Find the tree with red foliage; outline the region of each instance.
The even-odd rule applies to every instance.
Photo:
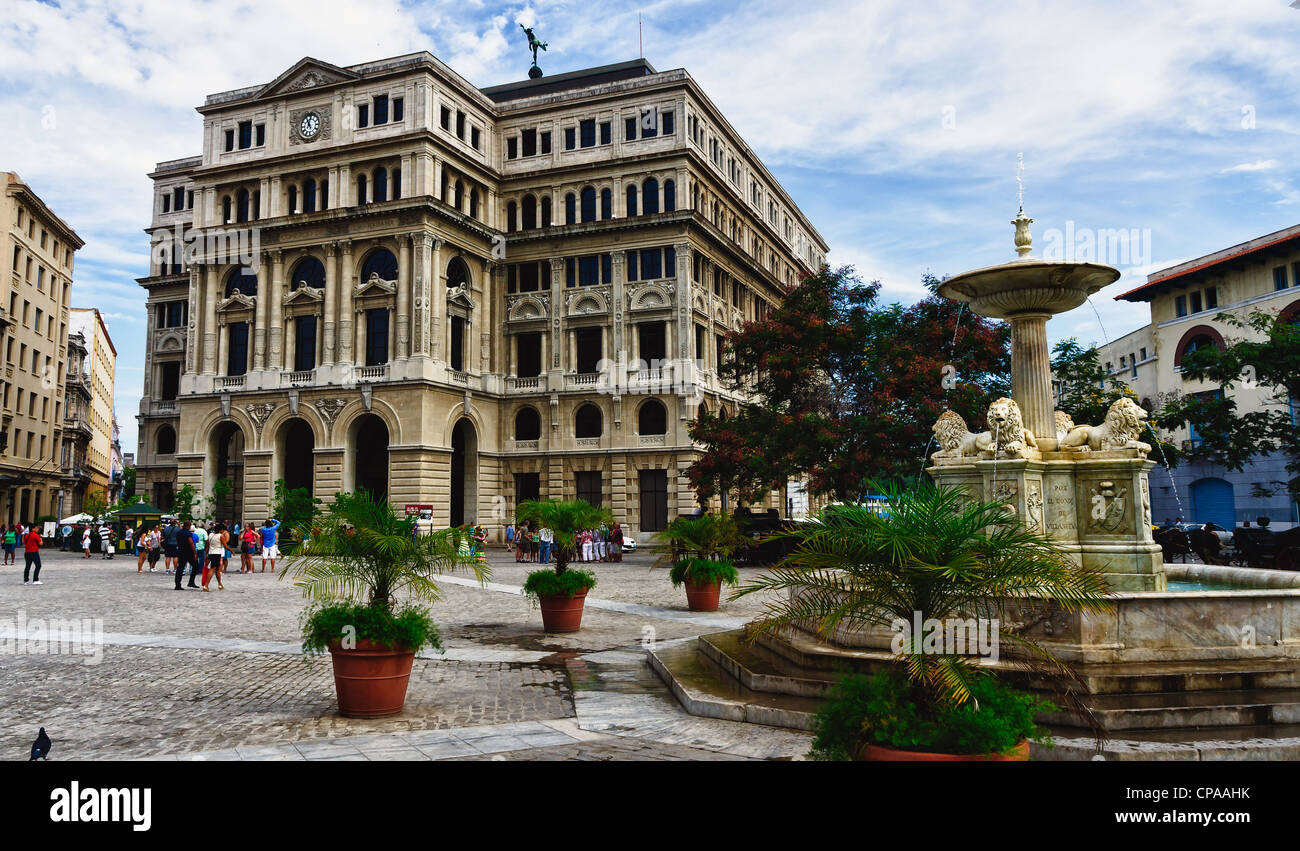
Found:
[[[939,280],[926,276],[931,295],[911,307],[878,304],[879,282],[863,284],[850,268],[824,269],[794,286],[764,320],[749,322],[728,337],[728,356],[718,369],[725,386],[748,397],[733,417],[707,412],[690,424],[691,437],[708,448],[687,473],[701,500],[723,493],[735,493],[741,501],[756,501],[764,491],[782,488],[789,479],[806,474],[810,492],[852,501],[864,496],[869,481],[901,481],[919,476],[931,436],[930,428],[943,410],[953,409],[973,425],[982,420],[989,401],[1009,393],[1010,333],[1006,325],[981,318],[934,293]]]

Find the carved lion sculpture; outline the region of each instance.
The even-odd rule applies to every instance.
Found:
[[[963,417],[952,410],[945,410],[940,416],[932,428],[940,449],[933,454],[932,458],[952,458],[978,455],[977,435],[970,432]]]
[[[1148,413],[1129,397],[1117,399],[1111,406],[1103,424],[1098,426],[1080,425],[1072,429],[1061,442],[1061,448],[1097,451],[1131,448],[1137,450],[1144,458],[1150,451],[1152,446],[1137,439],[1144,427],[1143,421],[1147,418]]]
[[[1032,431],[1024,427],[1023,417],[1018,405],[1012,398],[1002,397],[990,404],[986,421],[990,431],[976,439],[981,449],[988,449],[1011,454],[1016,454],[1026,449],[1037,449],[1037,443]],[[980,439],[986,437],[990,439],[986,442]]]
[[[1069,414],[1064,411],[1057,410],[1054,412],[1056,437],[1058,441],[1063,440],[1070,431],[1075,428],[1075,424]]]

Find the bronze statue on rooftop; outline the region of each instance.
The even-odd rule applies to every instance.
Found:
[[[520,25],[528,37],[529,47],[532,52],[533,62],[532,66],[529,70],[529,77],[534,79],[542,76],[542,72],[537,63],[537,53],[539,49],[543,51],[547,50],[548,44],[539,40],[535,35],[531,27],[526,27],[521,23]]]

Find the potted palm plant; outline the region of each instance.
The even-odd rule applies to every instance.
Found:
[[[467,567],[484,584],[490,575],[485,563],[458,555],[461,534],[457,529],[412,536],[413,519],[400,518],[386,499],[363,492],[339,494],[310,530],[310,546],[297,548],[299,557],[289,562],[281,578],[289,575],[315,605],[304,614],[303,645],[305,653],[331,652],[340,713],[350,717],[382,717],[402,711],[415,653],[429,646],[441,650],[440,637],[427,609],[419,604],[436,602],[440,595],[434,577],[452,570]]]
[[[554,562],[554,569],[542,569],[530,572],[524,584],[524,593],[540,606],[545,631],[553,634],[579,631],[587,592],[596,585],[596,577],[590,571],[569,569],[569,565],[575,554],[577,536],[585,530],[598,528],[602,523],[612,523],[612,513],[609,509],[593,506],[584,500],[534,500],[522,503],[518,510],[519,516],[527,520],[534,529],[550,529],[554,539],[551,552]]]
[[[1066,666],[1012,625],[1007,612],[1043,605],[1102,612],[1111,606],[1104,576],[1074,564],[1055,542],[1025,527],[1003,503],[970,501],[965,491],[923,483],[907,490],[879,486],[885,497],[884,510],[846,503],[826,508],[818,518],[775,536],[789,539],[794,550],[773,569],[737,590],[733,597],[773,591],[766,615],[753,625],[749,638],[801,625],[829,638],[839,629],[893,628],[895,664],[874,677],[850,677],[841,682],[818,715],[814,756],[877,759],[1028,759],[1028,739],[1040,737],[1032,717],[1047,706],[1000,683],[968,647],[954,648],[934,639],[934,631],[906,628],[919,624],[975,623],[989,630],[991,641],[1017,649],[1015,664],[1061,679],[1073,676]],[[1061,693],[1072,708],[1087,713],[1068,688]]]
[[[678,517],[661,532],[661,537],[672,546],[656,563],[656,567],[670,565],[670,578],[674,587],[685,586],[689,610],[694,611],[717,611],[722,584],[735,585],[740,577],[729,556],[744,542],[734,518],[724,514],[704,514],[697,517]]]

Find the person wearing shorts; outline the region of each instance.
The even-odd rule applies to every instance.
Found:
[[[3,529],[4,564],[15,564],[15,550],[17,542],[17,534],[14,528],[7,525],[2,527]]]
[[[271,562],[271,573],[275,572],[275,561],[279,557],[278,542],[278,531],[281,522],[272,518],[266,520],[260,531],[262,541],[261,572],[266,572],[267,560]]]
[[[221,580],[221,573],[229,535],[222,524],[218,523],[209,530],[207,540],[207,560],[202,572],[202,590],[206,592],[210,591],[209,584],[211,577],[215,574],[219,590],[225,590]]]
[[[41,567],[40,550],[42,539],[35,526],[29,526],[22,538],[25,554],[24,585],[41,585],[40,576]],[[34,574],[29,576],[34,567]]]
[[[162,530],[162,547],[165,560],[166,573],[171,573],[175,567],[179,555],[178,540],[180,528],[176,519],[172,519]]]

